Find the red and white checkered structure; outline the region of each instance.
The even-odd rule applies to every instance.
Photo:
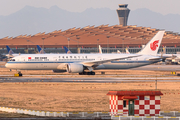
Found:
[[[109,95],[110,101],[110,111],[111,115],[129,115],[129,106],[129,102],[131,102],[130,104],[133,104],[134,116],[152,116],[159,115],[160,107],[160,95],[164,95],[159,91],[110,91],[106,94]],[[122,105],[125,104],[127,105]]]

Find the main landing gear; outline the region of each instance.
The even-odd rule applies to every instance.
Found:
[[[95,72],[91,72],[93,71],[89,72],[84,72],[78,74],[80,75],[95,75]]]

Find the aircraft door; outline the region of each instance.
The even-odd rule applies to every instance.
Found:
[[[21,60],[24,61],[25,61],[25,57],[21,57]]]
[[[98,60],[102,60],[101,56],[98,56]]]
[[[57,67],[58,65],[58,61],[57,57],[53,57],[54,65],[55,66]]]
[[[55,63],[57,63],[57,57],[53,57],[54,64]]]

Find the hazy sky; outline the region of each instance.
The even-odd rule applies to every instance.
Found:
[[[180,14],[180,0],[0,0],[0,15],[8,15],[17,11],[21,9],[27,5],[36,7],[40,7],[49,8],[52,6],[56,5],[60,8],[64,9],[68,11],[75,12],[81,12],[88,8],[109,8],[113,10],[117,9],[118,8],[118,4],[129,4],[128,7],[129,9],[134,10],[140,8],[146,8],[151,10],[162,14],[165,15],[170,13],[175,14]]]

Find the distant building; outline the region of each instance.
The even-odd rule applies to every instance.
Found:
[[[0,39],[0,54],[8,52],[6,50],[6,45],[7,45],[13,49],[15,53],[27,53],[23,50],[27,49],[29,53],[35,53],[36,45],[39,45],[44,48],[45,52],[50,53],[57,53],[65,52],[63,48],[63,46],[69,46],[70,50],[75,53],[78,53],[78,49],[77,51],[78,45],[82,54],[83,53],[97,52],[97,45],[101,45],[103,53],[110,52],[117,52],[117,50],[120,50],[121,52],[125,51],[126,46],[127,47],[130,53],[136,53],[140,51],[143,45],[147,44],[152,38],[159,30],[154,28],[138,26],[134,25],[127,26],[117,25],[110,26],[106,25],[101,25],[99,26],[87,26],[83,28],[72,28],[64,31],[58,30],[48,33],[38,33],[34,35],[20,35],[16,37],[7,37]],[[176,52],[180,52],[180,35],[172,32],[165,32],[161,45],[162,46],[161,48],[166,46],[166,52],[170,54],[176,54]]]
[[[130,9],[127,8],[128,4],[119,4],[119,8],[116,10],[119,18],[119,24],[125,26],[127,26],[128,14],[129,16]]]
[[[155,116],[159,115],[160,109],[160,95],[164,95],[159,91],[110,91],[106,94],[110,96],[109,97],[110,101],[109,100],[110,106],[110,114],[113,115],[126,115],[131,116],[129,115],[138,116]]]

